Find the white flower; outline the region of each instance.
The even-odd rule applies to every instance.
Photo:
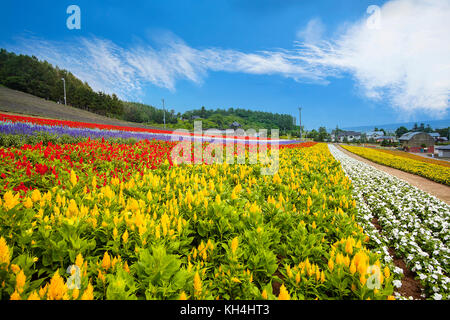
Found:
[[[402,286],[402,282],[399,280],[393,280],[392,284],[393,282],[394,287],[399,288]]]
[[[433,296],[433,299],[436,300],[441,300],[442,299],[442,295],[437,293],[436,292]]]

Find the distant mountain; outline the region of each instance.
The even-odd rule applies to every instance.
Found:
[[[429,124],[432,129],[437,129],[450,127],[450,119],[446,119],[444,120],[438,120],[418,121],[402,123],[398,123],[379,125],[364,126],[360,126],[339,128],[345,130],[349,130],[361,132],[368,132],[373,131],[376,126],[379,129],[384,129],[387,131],[394,131],[401,126],[403,126],[411,130],[416,122],[419,127],[422,122],[425,126],[425,127]],[[331,128],[334,129],[336,128]]]

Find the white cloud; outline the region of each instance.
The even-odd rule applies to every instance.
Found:
[[[301,54],[307,63],[314,65],[320,69],[327,67],[336,71],[347,72],[353,75],[365,95],[373,99],[387,99],[391,105],[403,111],[407,116],[418,110],[429,112],[436,117],[441,117],[445,115],[449,107],[448,100],[450,89],[450,42],[448,38],[450,27],[450,2],[443,0],[395,0],[387,3],[381,7],[379,28],[369,28],[364,18],[349,27],[336,39],[325,44],[305,44],[306,53]]]
[[[447,37],[450,27],[450,3],[446,0],[392,0],[381,7],[379,28],[368,28],[367,15],[362,13],[362,19],[339,29],[340,33],[333,40],[323,41],[325,27],[319,18],[311,19],[304,28],[297,33],[300,41],[296,41],[293,48],[261,51],[248,53],[236,50],[211,47],[203,49],[192,48],[176,36],[165,36],[159,48],[143,42],[126,48],[121,47],[108,40],[96,38],[80,38],[72,43],[52,42],[34,38],[21,39],[18,45],[6,47],[16,52],[33,55],[69,70],[82,80],[88,82],[93,89],[115,94],[124,99],[139,99],[144,86],[150,84],[175,90],[177,81],[185,79],[201,85],[208,72],[237,72],[264,75],[279,75],[299,81],[327,84],[333,77],[352,76],[363,94],[368,98],[387,102],[402,111],[405,117],[417,111],[426,111],[437,117],[445,116],[449,106],[448,99],[450,88],[450,42]]]
[[[307,23],[306,27],[302,29],[297,31],[297,38],[298,38],[303,41],[310,44],[319,42],[321,41],[324,34],[326,28],[320,18],[313,18]]]

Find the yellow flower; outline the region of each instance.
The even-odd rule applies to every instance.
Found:
[[[268,295],[266,290],[264,289],[261,294],[262,298],[266,300],[268,299]]]
[[[2,237],[0,237],[0,264],[6,264],[6,266],[8,266],[10,262],[10,252],[8,247],[6,243],[6,240]]]
[[[21,300],[20,294],[16,291],[15,290],[11,296],[10,295],[10,300]]]
[[[234,277],[233,278],[232,276],[231,281],[237,283],[241,283],[241,282],[238,278]]]
[[[394,296],[390,295],[392,296],[388,296],[387,299],[388,300],[396,300]]]
[[[79,253],[76,258],[75,263],[75,265],[79,267],[81,269],[82,266],[84,262],[83,258],[81,254],[82,253]]]
[[[350,239],[349,238],[346,242],[345,251],[346,253],[351,254],[352,254],[353,250],[353,248],[352,243]]]
[[[282,286],[280,288],[280,294],[279,292],[278,300],[290,300],[290,296],[287,290],[284,285],[283,283]]]
[[[23,289],[24,286],[26,281],[26,277],[22,270],[20,270],[16,277],[16,290],[20,293],[22,293]]]
[[[307,202],[307,206],[308,208],[311,207],[312,203],[311,197],[309,196],[308,195]]]
[[[187,296],[185,292],[183,291],[180,293],[179,300],[187,300]]]
[[[353,261],[350,266],[350,270],[349,268],[351,274],[353,275],[356,271],[356,267]]]
[[[33,291],[29,296],[27,300],[40,300],[40,298],[39,294],[35,291]]]
[[[127,231],[126,229],[122,236],[122,239],[125,244],[127,243],[129,235],[128,233],[128,229]]]
[[[87,289],[86,289],[81,297],[81,300],[92,300],[94,299],[93,292],[93,287],[89,281],[89,283]]]
[[[390,277],[390,271],[388,266],[387,265],[384,269],[384,274],[386,279]]]
[[[328,266],[331,272],[332,270],[333,272],[334,267],[334,263],[331,257],[328,262]]]
[[[27,197],[23,204],[26,209],[27,207],[27,209],[32,207],[33,205],[33,203],[31,199],[29,198],[31,197]]]
[[[78,215],[79,211],[76,203],[74,199],[70,199],[68,208],[67,212],[69,217]]]
[[[4,204],[3,204],[6,210],[8,211],[14,208],[19,202],[19,198],[20,194],[18,193],[14,196],[12,192],[11,191],[7,191],[4,195]]]
[[[66,300],[68,299],[68,295],[67,294],[68,288],[62,277],[59,274],[57,270],[53,276],[50,282],[50,284],[48,288],[47,297],[48,300],[62,300],[62,299]]]
[[[48,289],[48,284],[44,285],[46,286],[40,288],[39,291],[39,295],[41,299],[43,299]]]
[[[231,243],[231,249],[233,254],[235,254],[236,251],[238,247],[239,242],[238,237],[237,237],[233,238],[233,239]]]
[[[200,277],[197,271],[194,276],[194,295],[197,296],[197,297],[201,295],[202,289],[202,282]]]
[[[72,170],[71,169],[70,177],[70,181],[74,187],[77,183],[77,177],[74,171]]]
[[[111,259],[107,251],[104,254],[102,261],[102,267],[106,270],[108,270],[110,268],[111,264]]]
[[[11,264],[11,265],[10,267],[14,274],[16,274],[21,270],[19,266],[15,264]]]
[[[39,190],[40,189],[35,189],[32,191],[31,200],[34,202],[40,201],[41,199],[41,194]]]
[[[295,275],[295,280],[297,284],[299,283],[301,279],[300,272],[301,271],[297,272],[296,277]]]
[[[365,274],[361,274],[360,278],[360,282],[362,285],[363,286],[366,284],[367,280],[365,276]]]
[[[78,299],[79,293],[79,291],[76,287],[74,290],[73,288],[72,297],[74,300]]]

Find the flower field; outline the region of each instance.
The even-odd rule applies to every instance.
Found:
[[[420,160],[409,158],[388,153],[373,149],[351,146],[342,145],[343,148],[362,157],[380,164],[392,167],[404,171],[419,175],[429,179],[443,184],[450,185],[450,167],[440,165],[440,164],[431,163]]]
[[[403,151],[396,150],[382,149],[378,149],[377,147],[377,151],[379,151],[387,153],[393,155],[399,156],[424,162],[431,163],[448,167],[450,167],[450,162],[443,160],[439,160],[431,158],[427,158],[422,156],[416,155],[412,153]]]
[[[169,155],[176,142],[142,140],[127,144],[89,138],[78,143],[25,145],[18,147],[0,147],[0,299],[322,299],[392,299],[396,278],[392,263],[383,259],[383,252],[377,253],[359,221],[351,183],[324,143],[289,144],[281,147],[278,172],[274,175],[260,175],[261,164],[228,164],[172,165]]]
[[[450,221],[450,206],[436,198],[399,179],[352,158],[340,151],[335,146],[330,146],[330,150],[337,160],[341,162],[344,170],[351,180],[353,187],[353,194],[356,200],[359,212],[357,220],[371,239],[370,245],[374,246],[374,251],[384,255],[384,261],[388,262],[392,260],[387,249],[391,246],[405,261],[412,271],[416,272],[425,290],[424,294],[427,298],[438,299],[448,299],[450,292],[449,264],[450,250],[448,244],[450,237],[448,226]],[[372,223],[372,218],[376,218],[383,229],[379,233]],[[398,287],[402,282],[394,282]],[[402,270],[394,269],[395,274]]]

